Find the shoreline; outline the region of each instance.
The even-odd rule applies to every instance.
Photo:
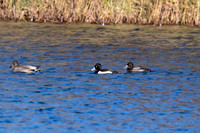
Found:
[[[128,0],[125,1],[121,0],[99,0],[95,1],[91,0],[25,0],[14,0],[16,1],[8,0],[0,0],[0,20],[4,20],[23,21],[27,22],[48,23],[55,23],[59,24],[64,23],[84,23],[108,25],[111,24],[125,24],[148,25],[153,25],[157,26],[168,25],[175,25],[196,26],[200,26],[200,0],[189,1],[181,0],[165,0],[161,1],[157,0],[146,1],[140,0],[136,1]]]

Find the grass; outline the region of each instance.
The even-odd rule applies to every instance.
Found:
[[[0,0],[0,19],[7,20],[21,20],[28,21],[33,20],[36,22],[44,22],[61,23],[65,22],[70,23],[84,22],[101,24],[103,23],[110,24],[114,24],[131,23],[136,24],[171,25],[189,25],[193,26],[196,25],[200,25],[199,19],[200,15],[200,0]]]

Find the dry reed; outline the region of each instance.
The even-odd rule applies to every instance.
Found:
[[[142,24],[167,25],[171,24],[180,25],[180,24],[187,25],[200,25],[199,19],[200,15],[200,0],[0,0],[0,19],[7,20],[19,20],[41,22],[46,22],[61,23],[65,22],[72,23],[82,22],[95,23],[118,24],[127,23]]]

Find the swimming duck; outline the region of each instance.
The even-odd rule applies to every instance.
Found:
[[[9,67],[12,68],[13,73],[14,72],[19,72],[30,73],[39,72],[40,70],[39,66],[35,66],[25,65],[19,65],[19,64],[16,60],[14,61],[13,61],[11,66]]]
[[[102,65],[100,63],[96,63],[94,67],[94,68],[91,69],[92,72],[93,70],[95,74],[106,74],[119,73],[116,71],[111,71],[107,69],[102,69]]]
[[[128,62],[126,66],[123,68],[125,68],[127,72],[152,72],[150,69],[141,67],[141,66],[134,67],[133,63],[132,62]]]

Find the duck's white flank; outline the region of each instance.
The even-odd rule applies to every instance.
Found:
[[[99,71],[98,74],[112,74],[114,72],[108,71]]]

